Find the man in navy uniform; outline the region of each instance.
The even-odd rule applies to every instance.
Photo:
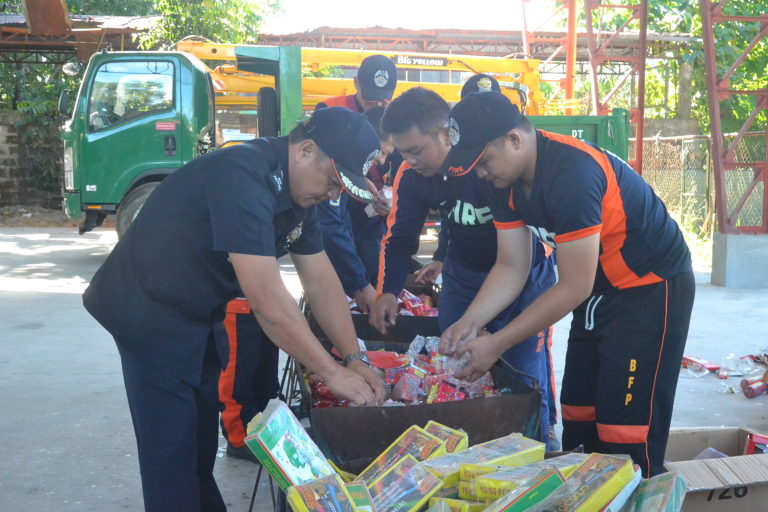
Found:
[[[562,386],[563,446],[568,451],[582,443],[586,451],[630,454],[646,478],[662,472],[678,374],[687,335],[695,290],[690,254],[682,233],[650,186],[622,160],[596,146],[573,137],[533,129],[519,109],[500,93],[469,94],[451,110],[449,125],[452,148],[442,167],[448,176],[474,175],[495,185],[488,197],[499,234],[497,259],[478,295],[460,319],[443,333],[440,350],[449,354],[471,353],[463,376],[472,379],[484,373],[501,355],[536,332],[573,312]],[[527,270],[514,264],[514,249],[530,245],[531,232],[557,252],[559,280],[502,329],[489,336],[475,337],[477,330],[520,293]]]
[[[423,88],[413,88],[400,95],[388,106],[383,119],[383,129],[392,134],[395,146],[405,160],[397,174],[393,187],[392,208],[387,221],[388,229],[383,241],[378,284],[379,295],[373,306],[370,320],[372,325],[383,332],[396,321],[397,299],[409,270],[410,257],[418,249],[421,230],[429,209],[440,210],[442,214],[441,234],[446,233],[447,251],[438,251],[437,259],[445,262],[440,267],[443,277],[438,320],[442,331],[460,318],[475,296],[496,259],[496,234],[490,209],[485,198],[486,184],[471,174],[460,180],[448,180],[438,171],[450,148],[448,136],[448,105],[438,94]],[[551,379],[549,349],[550,330],[548,325],[503,356],[507,363],[537,379],[542,393],[542,403],[539,439],[548,443],[551,449],[558,448],[551,424],[554,415],[549,412],[554,403],[549,391]],[[520,299],[483,325],[490,333],[499,330],[555,282],[554,265],[542,245],[528,243],[528,256],[521,258],[521,264],[526,266],[525,290]]]
[[[392,59],[383,55],[371,55],[362,61],[354,80],[355,94],[330,98],[317,104],[316,109],[334,106],[344,107],[360,113],[377,106],[385,106],[391,99],[397,84],[397,69]]]
[[[370,124],[361,115],[339,107],[320,110],[285,137],[255,140],[200,156],[169,176],[150,197],[132,225],[94,276],[84,295],[85,308],[113,335],[120,353],[127,396],[137,440],[145,508],[154,511],[218,511],[226,509],[212,473],[217,449],[218,409],[217,383],[225,356],[215,345],[213,330],[222,320],[226,303],[243,292],[263,331],[273,342],[326,381],[330,389],[356,406],[382,402],[384,387],[359,348],[340,283],[323,251],[314,205],[338,197],[342,190],[365,199],[369,194],[364,174],[379,152],[379,140]],[[337,364],[315,338],[281,278],[277,257],[289,251],[321,326],[344,358],[344,365]]]

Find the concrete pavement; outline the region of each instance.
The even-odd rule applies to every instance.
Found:
[[[0,509],[18,511],[56,510],[61,512],[76,511],[142,510],[135,442],[123,387],[118,354],[111,337],[82,308],[80,294],[117,239],[113,230],[99,230],[80,236],[68,229],[0,228],[0,447]],[[686,354],[695,355],[716,362],[729,353],[740,355],[768,346],[768,289],[729,290],[709,284],[709,274],[697,274],[697,295]],[[718,378],[680,378],[673,420],[674,426],[744,425],[768,433],[768,395],[747,401],[742,395],[720,394]],[[220,449],[215,474],[230,511],[247,510],[257,466],[225,457]],[[566,318],[556,326],[554,355],[558,387],[562,374],[568,323]],[[288,259],[280,266],[293,294],[299,294],[298,280]],[[259,511],[271,508],[268,490],[263,488],[257,498]],[[725,381],[738,387],[738,377]],[[430,247],[424,247],[423,254],[431,254]]]

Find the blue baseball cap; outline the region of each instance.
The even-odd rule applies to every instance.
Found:
[[[500,92],[470,93],[450,110],[448,125],[451,148],[441,168],[441,172],[450,177],[458,177],[466,174],[473,169],[485,150],[487,144],[497,138],[502,136],[515,127],[522,121],[523,117],[518,107]]]
[[[314,111],[307,123],[306,128],[307,133],[323,152],[332,159],[333,165],[345,192],[361,202],[372,202],[372,196],[366,176],[375,159],[380,152],[380,140],[374,128],[363,115],[342,107],[329,107]]]
[[[482,74],[475,74],[466,81],[461,90],[460,97],[463,98],[469,94],[475,92],[489,92],[493,91],[497,92],[501,91],[499,83],[495,78],[489,75],[480,73]]]
[[[397,84],[397,70],[393,60],[383,55],[373,55],[366,58],[362,61],[357,73],[358,85],[359,90],[364,100],[369,101],[389,101],[392,97]]]

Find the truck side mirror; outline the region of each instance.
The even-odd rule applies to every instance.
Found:
[[[71,113],[69,106],[69,90],[65,90],[61,92],[58,102],[58,111],[62,116],[69,117]]]

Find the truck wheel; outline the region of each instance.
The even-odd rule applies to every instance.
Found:
[[[258,137],[272,137],[277,136],[279,131],[278,108],[277,97],[275,89],[270,87],[263,87],[258,92],[257,98],[258,102],[257,120],[258,124]]]
[[[150,182],[139,186],[129,192],[120,204],[117,212],[116,227],[118,237],[121,238],[128,229],[146,201],[149,196],[154,190],[158,186],[159,182]]]

